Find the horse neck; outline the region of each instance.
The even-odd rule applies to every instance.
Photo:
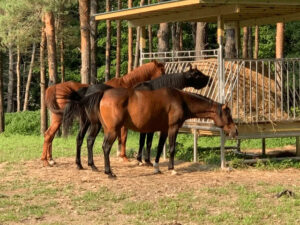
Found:
[[[158,68],[152,63],[148,63],[150,64],[146,64],[135,69],[129,73],[118,79],[121,79],[124,86],[125,87],[127,88],[132,87],[137,84],[141,82],[146,81],[151,79],[153,74],[155,74],[155,70]]]
[[[152,84],[153,89],[157,89],[165,87],[170,87],[175,88],[182,89],[187,86],[186,85],[185,79],[183,74],[169,74],[162,76],[156,79],[150,81],[151,86]]]
[[[205,118],[214,120],[215,124],[218,120],[218,116],[219,114],[218,111],[220,110],[221,104],[214,101],[203,96],[200,96],[192,94],[185,93],[184,99],[188,109],[188,113],[186,115],[186,119],[193,118]]]

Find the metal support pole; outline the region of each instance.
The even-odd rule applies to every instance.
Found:
[[[265,138],[262,138],[262,156],[265,156],[266,154],[266,147]]]
[[[222,130],[220,130],[220,134],[221,150],[220,148],[221,152],[221,169],[222,169],[226,168],[226,164],[225,153],[225,140],[226,142],[224,131]]]
[[[225,97],[224,92],[225,94],[224,88],[225,90],[224,83],[224,71],[223,52],[224,32],[224,22],[222,16],[218,16],[218,20],[217,24],[218,28],[217,29],[217,38],[219,46],[218,59],[218,65],[219,85],[219,102],[222,104],[226,103],[225,102]],[[225,156],[225,135],[222,129],[220,132],[221,150],[220,148],[221,154],[221,167],[222,169],[226,167]]]
[[[296,156],[300,156],[300,139],[298,135],[296,138]]]
[[[197,162],[198,161],[197,152],[197,148],[198,134],[196,128],[194,131],[194,162]]]

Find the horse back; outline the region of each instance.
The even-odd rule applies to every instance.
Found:
[[[45,98],[45,102],[49,110],[54,113],[62,113],[62,111],[67,103],[68,96],[74,91],[78,91],[80,88],[89,86],[87,85],[89,84],[82,84],[77,82],[69,81],[67,82],[59,83],[51,86],[46,89]]]

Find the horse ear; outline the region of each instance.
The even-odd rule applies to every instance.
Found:
[[[158,62],[156,60],[152,60],[152,62],[156,65],[158,65]]]

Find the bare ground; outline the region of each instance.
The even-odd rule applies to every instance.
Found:
[[[300,171],[296,169],[289,169],[268,171],[254,169],[222,170],[218,168],[210,167],[197,163],[192,163],[176,161],[175,167],[178,175],[171,175],[167,168],[167,161],[160,163],[162,174],[154,175],[153,167],[138,166],[136,162],[125,163],[116,158],[111,158],[111,164],[113,172],[117,175],[117,179],[109,179],[103,172],[104,168],[103,157],[98,157],[95,157],[95,163],[101,172],[93,172],[87,165],[87,159],[83,157],[84,170],[77,170],[74,162],[74,158],[60,158],[56,159],[56,164],[52,167],[43,167],[41,160],[27,161],[16,164],[12,164],[12,169],[7,169],[11,164],[4,163],[0,164],[0,169],[1,178],[1,182],[5,183],[15,180],[17,176],[22,180],[35,180],[39,182],[54,182],[57,187],[61,186],[72,185],[74,188],[74,196],[79,195],[89,190],[93,191],[101,187],[105,187],[115,193],[121,192],[130,195],[132,200],[136,201],[143,200],[148,201],[167,196],[174,196],[179,193],[188,190],[197,190],[207,187],[217,187],[234,184],[241,185],[254,186],[258,183],[262,182],[272,185],[283,185],[287,187],[300,187]],[[96,212],[91,212],[91,215],[79,215],[75,213],[69,216],[73,219],[66,218],[58,218],[58,216],[43,216],[43,218],[28,219],[20,223],[32,224],[49,223],[57,221],[68,224],[83,224]],[[126,224],[126,217],[118,218],[117,212],[112,212],[117,219],[114,222],[106,224]],[[62,195],[61,199],[55,199],[62,208],[68,207],[68,202]],[[17,194],[15,189],[4,194],[8,195]],[[22,189],[18,189],[17,192],[22,192]]]

